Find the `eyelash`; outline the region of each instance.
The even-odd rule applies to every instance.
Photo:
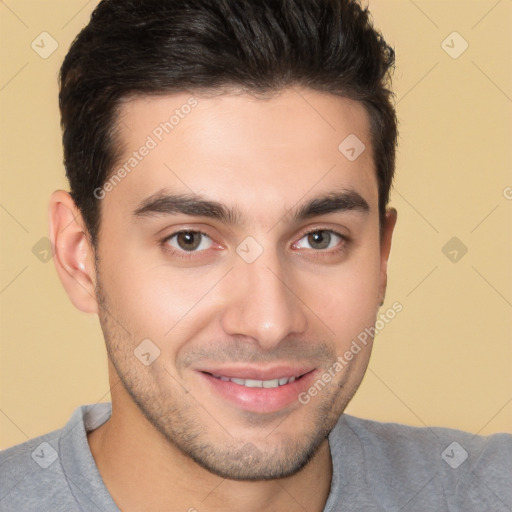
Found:
[[[205,251],[206,250],[198,251],[189,251],[177,250],[169,246],[168,241],[180,234],[185,233],[201,234],[213,241],[209,235],[203,231],[197,229],[193,230],[184,229],[175,232],[167,236],[160,242],[165,251],[170,252],[172,255],[185,260],[190,260],[195,258],[197,254]],[[298,239],[299,241],[311,234],[321,232],[327,232],[336,235],[341,239],[341,243],[333,250],[320,250],[310,249],[316,253],[314,257],[318,257],[322,254],[336,255],[346,250],[346,246],[352,241],[347,236],[342,234],[335,230],[331,229],[322,229],[316,228],[302,234],[302,236]]]

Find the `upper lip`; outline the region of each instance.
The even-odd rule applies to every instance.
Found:
[[[270,380],[287,377],[298,377],[310,372],[315,369],[309,366],[299,366],[283,365],[268,367],[266,368],[248,365],[242,366],[214,366],[202,368],[198,368],[197,371],[230,378],[234,378],[260,380]]]

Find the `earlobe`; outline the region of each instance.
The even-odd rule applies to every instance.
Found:
[[[58,275],[72,303],[80,310],[87,313],[97,313],[97,303],[95,293],[96,274],[94,262],[94,251],[87,236],[87,231],[81,215],[69,193],[59,189],[53,193],[50,199],[49,210],[49,230],[50,238],[54,252],[54,261]]]
[[[393,208],[387,209],[384,224],[382,228],[380,248],[380,272],[379,303],[382,306],[384,302],[387,285],[387,265],[391,248],[392,237],[397,219],[397,210]]]

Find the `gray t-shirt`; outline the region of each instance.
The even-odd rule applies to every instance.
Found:
[[[417,512],[512,512],[512,434],[499,434],[483,437],[460,431],[441,428],[420,428],[361,419],[343,414],[328,438],[334,467],[331,488],[324,512],[412,511]],[[32,511],[73,512],[77,511],[106,512],[119,512],[98,471],[87,442],[86,432],[95,429],[111,416],[111,403],[80,406],[76,409],[65,427],[0,452],[0,511],[19,512]],[[197,504],[197,510],[205,509]]]

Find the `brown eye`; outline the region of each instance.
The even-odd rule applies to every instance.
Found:
[[[344,241],[345,239],[342,235],[330,230],[317,230],[306,234],[301,239],[296,245],[300,248],[309,248],[320,251],[333,248],[339,245],[340,241]],[[304,246],[304,239],[309,247]]]
[[[328,248],[331,240],[331,234],[326,231],[319,231],[308,234],[308,241],[312,247],[312,248],[316,249],[320,249],[320,250]]]
[[[197,233],[189,232],[183,232],[177,235],[177,242],[180,248],[187,250],[196,250],[199,245],[201,240]]]
[[[171,236],[167,239],[167,243],[178,250],[189,252],[196,251],[197,249],[202,250],[210,248],[212,244],[212,240],[204,233],[197,231],[180,231]]]

